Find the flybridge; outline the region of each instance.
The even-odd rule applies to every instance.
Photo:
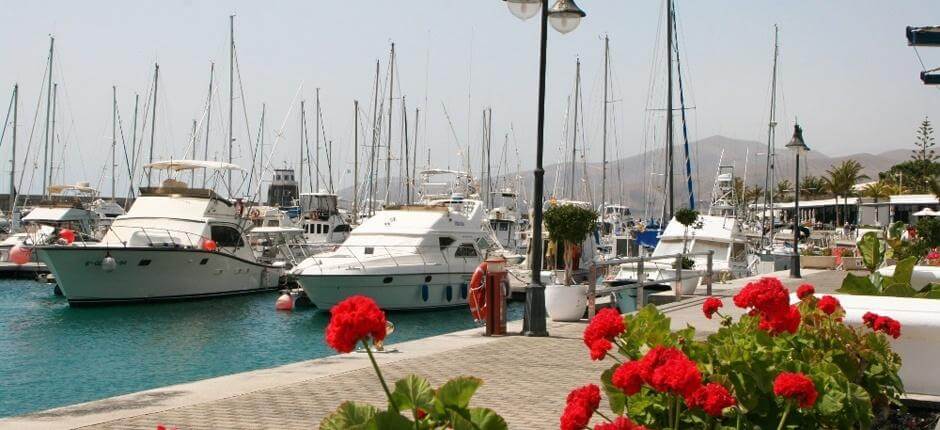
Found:
[[[940,47],[940,26],[914,27],[906,27],[906,34],[909,46],[915,47]],[[925,85],[940,85],[940,67],[928,70],[924,70],[920,74],[921,79]]]

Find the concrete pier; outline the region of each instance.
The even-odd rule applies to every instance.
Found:
[[[66,429],[70,428],[123,429],[155,428],[158,424],[186,429],[315,429],[321,420],[345,400],[368,402],[384,408],[386,400],[365,354],[353,353],[156,389],[0,420],[0,428],[21,429]],[[473,404],[493,408],[506,419],[512,429],[556,429],[566,395],[572,388],[589,383],[599,383],[600,373],[611,365],[611,361],[592,362],[581,340],[586,321],[578,323],[548,323],[550,337],[540,338],[514,336],[486,338],[480,328],[391,345],[401,352],[377,355],[383,371],[390,381],[415,373],[428,377],[435,387],[452,377],[470,374],[486,381],[474,398]],[[673,328],[683,328],[688,324],[695,326],[701,336],[718,329],[718,321],[705,319],[701,311],[702,295],[659,307],[671,317]],[[827,293],[837,289],[846,272],[805,270],[803,280],[790,280],[785,272],[773,274],[792,290],[805,281],[814,284],[818,293]],[[750,280],[743,279],[715,285],[714,295],[725,298],[724,314],[740,315],[729,298]],[[522,327],[518,321],[509,324],[510,332],[518,333]]]

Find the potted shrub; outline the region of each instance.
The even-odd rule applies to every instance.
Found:
[[[556,278],[556,284],[546,286],[546,308],[549,315],[554,321],[576,321],[582,317],[587,304],[586,296],[587,288],[583,285],[572,285],[573,281],[574,255],[577,249],[589,236],[596,226],[597,213],[592,210],[571,204],[552,206],[544,212],[544,223],[549,236],[549,240],[556,241],[564,247],[564,271],[561,284]]]
[[[681,260],[682,279],[673,283],[673,287],[678,295],[693,295],[701,279],[701,275],[699,271],[695,271],[695,262],[693,259],[683,256]],[[699,228],[702,224],[699,218],[699,213],[693,209],[683,208],[676,211],[675,216],[676,221],[684,226],[683,237],[683,254],[688,252],[689,231],[690,227]],[[665,278],[676,278],[679,273],[677,265],[679,261],[672,263],[672,269],[661,269],[661,275]]]
[[[801,267],[805,268],[826,269],[835,269],[838,265],[836,256],[832,252],[831,248],[808,247],[800,251],[801,256],[800,261]]]

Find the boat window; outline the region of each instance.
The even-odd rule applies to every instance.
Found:
[[[349,232],[351,227],[347,224],[342,224],[337,226],[334,229],[334,233],[340,233]]]
[[[506,223],[500,223],[499,228],[500,231],[507,231],[508,229],[508,224]]]
[[[476,244],[479,249],[483,249],[484,250],[489,249],[491,245],[490,244],[486,238],[481,237],[476,240]]]
[[[324,225],[323,228],[323,232],[324,234],[328,234],[330,229],[329,226],[330,225]]]
[[[216,242],[219,247],[239,247],[244,245],[240,232],[236,229],[228,226],[218,225],[213,225],[211,228],[211,238]]]
[[[455,239],[450,237],[439,237],[439,244],[442,250],[443,249],[447,247],[448,247],[455,242]]]
[[[455,253],[455,257],[477,257],[478,255],[476,249],[472,243],[462,243],[457,249]]]

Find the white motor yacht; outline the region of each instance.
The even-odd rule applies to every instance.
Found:
[[[484,213],[481,200],[465,199],[459,194],[448,199],[434,200],[418,205],[388,207],[366,220],[350,234],[347,240],[336,250],[308,258],[290,272],[301,284],[312,302],[320,309],[328,310],[337,303],[351,295],[363,295],[373,298],[381,308],[388,310],[410,310],[440,308],[466,305],[471,275],[480,262],[489,246],[482,228]]]
[[[71,305],[172,300],[239,294],[275,289],[283,268],[260,262],[247,242],[244,230],[245,220],[238,213],[234,203],[219,196],[213,190],[188,188],[184,183],[166,178],[160,187],[141,188],[139,195],[127,214],[115,218],[101,242],[76,241],[70,245],[48,245],[36,247],[39,257],[55,275],[59,287]],[[208,161],[179,160],[153,163],[145,167],[171,174],[198,169],[213,170],[216,178],[223,172],[241,170],[237,165]]]

